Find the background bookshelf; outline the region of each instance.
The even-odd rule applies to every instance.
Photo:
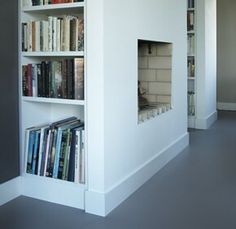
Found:
[[[22,0],[20,9],[19,32],[20,62],[19,66],[20,80],[20,119],[21,131],[20,135],[21,155],[21,161],[22,187],[24,195],[27,196],[82,209],[84,209],[84,194],[87,187],[87,175],[86,171],[87,157],[87,144],[86,111],[87,107],[86,102],[86,64],[84,60],[86,60],[86,29],[83,29],[83,33],[82,46],[80,41],[81,30],[80,22],[85,23],[85,18],[86,7],[83,1],[69,3],[51,4],[42,5],[43,1]],[[84,139],[85,155],[84,163],[85,169],[85,181],[81,182],[72,182],[68,181],[26,172],[27,151],[25,130],[30,127],[37,126],[47,123],[51,123],[74,116],[84,123],[85,141]],[[82,86],[83,96],[78,98],[75,97],[76,73],[76,59],[83,60],[83,80],[79,81]],[[44,85],[48,83],[49,93],[39,97],[39,93],[40,85],[36,83],[40,81],[38,78],[34,79],[33,75],[39,77],[43,71],[50,79]],[[64,86],[66,91],[61,98],[58,94],[50,95],[50,88],[58,89],[58,78],[55,77],[59,77],[59,84],[63,90],[62,78],[66,80]],[[40,73],[30,71],[24,77],[23,66],[30,66],[35,66]],[[31,84],[24,79],[31,81],[32,90],[36,90],[34,96],[30,93],[25,95],[24,87]],[[53,64],[60,63],[60,67],[59,76],[54,72]],[[45,62],[49,70],[45,70],[38,65]],[[65,65],[64,72],[62,66],[64,60],[69,60]],[[47,28],[47,37],[42,37],[44,32]],[[73,97],[69,97],[70,92],[73,88]],[[68,79],[73,79],[70,85]],[[71,66],[69,69],[69,62],[71,62]],[[79,76],[80,78],[82,73],[80,71]],[[73,32],[72,28],[77,28]],[[52,77],[56,81],[50,80]],[[44,49],[47,42],[48,46]],[[82,68],[80,65],[77,70]]]
[[[187,94],[188,100],[188,127],[193,128],[195,127],[196,104],[196,23],[195,0],[187,0],[187,71],[188,91],[188,96]]]

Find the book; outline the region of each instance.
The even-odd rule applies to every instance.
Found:
[[[84,98],[84,59],[82,58],[75,58],[74,61],[74,99],[81,100],[85,99]]]

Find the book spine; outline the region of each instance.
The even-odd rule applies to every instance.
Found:
[[[74,98],[78,100],[83,100],[84,98],[84,59],[82,58],[75,58],[74,61]]]

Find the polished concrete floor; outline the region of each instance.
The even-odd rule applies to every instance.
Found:
[[[219,113],[219,120],[208,130],[204,131],[196,130],[190,131],[190,146],[181,153],[128,199],[105,218],[95,216],[86,214],[82,211],[23,197],[21,197],[5,205],[0,208],[0,229],[7,229],[115,229],[236,229],[236,113],[232,112]]]

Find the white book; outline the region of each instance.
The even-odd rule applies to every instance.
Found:
[[[53,51],[53,18],[54,17],[50,16],[48,18],[48,51],[51,52]]]
[[[50,144],[51,132],[51,128],[48,133],[46,145],[45,161],[44,168],[43,176],[46,176],[47,168],[48,159],[49,151]]]
[[[27,51],[32,52],[32,21],[28,21],[30,22],[27,22],[27,36],[28,44],[27,42],[28,48],[27,46]]]
[[[80,167],[80,161],[81,145],[81,130],[76,130],[76,138],[75,153],[75,168],[74,181],[75,183],[79,183],[80,177],[79,179]]]
[[[38,52],[40,51],[40,21],[36,21],[35,24],[35,51]]]
[[[48,21],[43,21],[43,50],[44,52],[48,52],[49,49],[48,44],[48,36],[49,38],[48,31],[49,33],[48,27],[48,23],[49,25]]]
[[[61,19],[57,18],[57,26],[56,41],[56,51],[59,51],[57,52],[61,51]]]
[[[53,17],[52,20],[52,51],[57,51],[57,17]]]
[[[37,174],[40,175],[42,161],[43,145],[44,142],[43,142],[45,134],[45,129],[48,128],[48,125],[45,125],[45,126],[41,128],[40,139],[39,152],[38,165],[38,169]]]
[[[82,134],[81,139],[81,151],[80,166],[80,174],[79,172],[80,178],[80,182],[81,184],[85,184],[85,132],[83,129],[81,133]]]

